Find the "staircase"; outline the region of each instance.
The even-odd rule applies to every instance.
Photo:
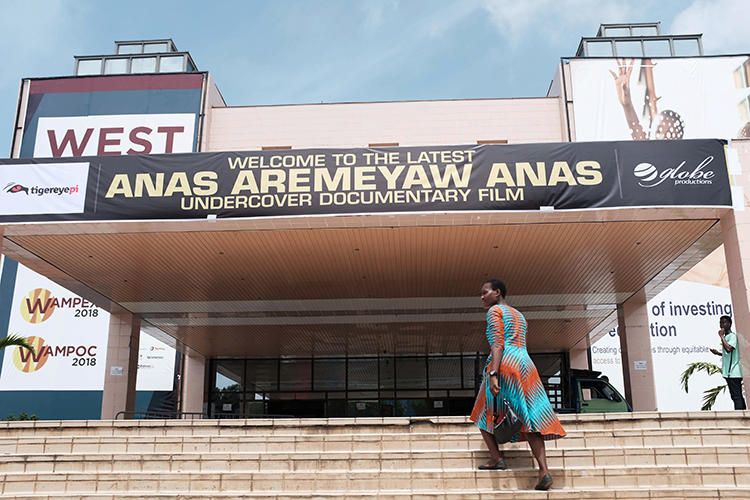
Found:
[[[242,420],[39,421],[33,422],[0,422],[0,498],[31,499],[206,499],[254,498],[273,499],[459,499],[675,499],[750,499],[750,411],[720,412],[562,415],[561,420],[569,435],[565,439],[546,443],[548,460],[555,483],[549,492],[535,492],[536,466],[526,443],[504,446],[508,471],[478,471],[477,466],[489,458],[476,427],[461,417]]]

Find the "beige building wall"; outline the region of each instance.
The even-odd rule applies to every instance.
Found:
[[[371,144],[395,143],[401,146],[413,146],[475,144],[479,141],[505,141],[512,143],[564,142],[564,124],[561,118],[559,97],[546,98],[461,100],[322,104],[212,108],[210,126],[204,131],[207,135],[205,151],[257,150],[264,147],[319,148],[366,147]]]
[[[634,411],[657,411],[655,384],[648,318],[647,300],[645,289],[641,289],[623,303],[617,305],[618,326],[619,328],[625,396]]]
[[[183,352],[184,358],[184,370],[182,374],[182,406],[181,411],[188,413],[203,413],[204,402],[206,358],[198,353],[189,348],[185,347]]]
[[[738,150],[742,173],[733,175],[735,186],[742,189],[733,194],[744,197],[741,203],[736,203],[739,207],[722,218],[721,224],[729,285],[731,293],[734,320],[733,325],[734,329],[737,333],[740,358],[744,383],[745,394],[747,395],[750,382],[750,279],[750,211],[750,202],[747,195],[750,191],[750,184],[747,173],[750,169],[750,139],[733,140],[733,146]]]
[[[109,333],[108,337],[105,376],[102,399],[101,419],[115,419],[120,411],[133,412],[135,404],[136,382],[139,352],[140,330],[141,318],[118,306],[113,305],[110,311]],[[130,414],[124,418],[133,418]]]

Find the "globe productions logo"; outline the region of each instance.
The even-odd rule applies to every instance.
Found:
[[[691,167],[687,166],[687,161],[683,161],[676,166],[667,168],[660,170],[653,163],[643,162],[635,166],[633,172],[638,181],[639,187],[649,188],[657,186],[667,181],[675,186],[680,185],[699,185],[712,184],[715,172],[711,170],[704,170],[715,158],[712,156],[707,157],[691,170]]]
[[[29,189],[26,187],[20,184],[14,183],[16,182],[11,182],[6,185],[4,189],[6,191],[4,192],[13,193],[25,192],[26,195],[29,195]]]
[[[30,323],[40,323],[49,319],[56,308],[58,304],[56,299],[49,290],[42,288],[38,288],[30,291],[26,297],[21,302],[20,311],[23,318]]]
[[[20,347],[16,347],[13,354],[13,363],[19,371],[26,373],[31,373],[39,370],[45,365],[49,357],[51,349],[45,347],[45,341],[42,337],[34,336],[26,337],[27,342],[34,348],[34,355],[27,349]]]

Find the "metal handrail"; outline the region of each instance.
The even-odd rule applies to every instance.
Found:
[[[224,413],[216,412],[211,415],[211,417],[207,417],[205,418],[225,419],[265,419],[288,418],[299,418],[295,416],[287,414],[246,414]]]
[[[124,419],[128,418],[132,419],[138,416],[145,419],[200,419],[207,418],[203,412],[189,412],[167,411],[120,411],[115,416],[115,420],[119,420],[121,416]]]
[[[293,415],[283,414],[246,414],[248,415],[229,413],[215,413],[210,417],[206,414],[202,412],[155,411],[120,411],[115,416],[115,420],[123,419],[133,419],[137,417],[145,419],[244,419],[251,419],[255,418],[260,419],[297,418]]]

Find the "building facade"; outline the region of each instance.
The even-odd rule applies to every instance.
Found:
[[[497,275],[508,283],[510,303],[523,311],[529,321],[529,348],[554,405],[565,407],[567,369],[589,367],[588,348],[597,333],[619,324],[626,395],[635,410],[656,410],[646,302],[724,242],[733,277],[732,296],[738,328],[750,321],[741,273],[744,229],[741,167],[747,163],[748,55],[703,57],[699,35],[662,35],[658,24],[602,25],[596,38],[583,38],[577,56],[561,60],[547,96],[538,98],[243,106],[227,106],[209,74],[197,72],[191,58],[168,41],[117,42],[114,55],[77,58],[75,77],[23,80],[10,166],[63,163],[83,177],[80,183],[102,195],[81,197],[79,211],[3,213],[4,286],[10,286],[10,256],[110,313],[106,349],[93,399],[100,398],[102,419],[136,410],[137,355],[141,329],[177,350],[174,409],[216,417],[279,415],[320,417],[365,416],[462,415],[471,408],[487,349],[479,290],[483,280]],[[693,163],[686,175],[701,176],[714,167],[707,179],[683,178],[679,159]],[[664,139],[734,139],[724,151],[724,144]],[[17,303],[4,304],[8,317],[23,306],[24,289]],[[22,334],[32,337],[38,324],[26,322]],[[716,106],[705,106],[708,96],[722,95]],[[635,148],[629,140],[655,141]],[[685,83],[686,72],[701,76]],[[2,371],[11,370],[7,352]]]

